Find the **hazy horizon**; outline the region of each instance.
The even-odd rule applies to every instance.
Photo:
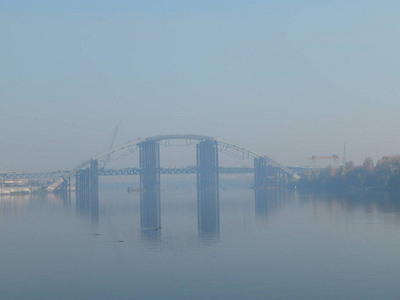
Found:
[[[198,2],[176,1],[120,1],[116,3],[83,0],[64,3],[48,1],[1,1],[0,6],[0,35],[2,42],[0,50],[1,148],[0,171],[40,171],[69,169],[108,148],[116,126],[122,117],[115,145],[131,140],[162,134],[188,133],[220,137],[253,148],[286,165],[311,165],[307,157],[341,154],[346,142],[346,159],[359,164],[367,157],[372,157],[375,162],[384,156],[400,153],[400,140],[397,133],[400,94],[396,82],[399,71],[398,55],[400,44],[398,39],[400,3],[393,1],[331,1],[324,3],[317,1],[204,1]],[[182,159],[171,154],[171,161],[163,163],[170,166]],[[189,151],[183,159],[191,160]]]

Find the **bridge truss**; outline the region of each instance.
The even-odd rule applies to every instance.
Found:
[[[18,173],[14,172],[10,172],[0,173],[0,180],[4,181],[7,180],[13,180],[36,179],[55,179],[62,178],[71,171],[56,171],[54,172],[36,172],[32,173],[22,172]],[[100,176],[123,176],[140,175],[141,168],[133,167],[134,168],[111,169],[99,169],[98,174]],[[196,166],[187,166],[189,167],[177,168],[160,168],[160,173],[164,175],[192,174],[196,174],[197,170]],[[219,174],[247,174],[254,173],[254,168],[248,167],[219,167]]]
[[[125,149],[129,150],[131,152],[135,152],[142,144],[150,142],[159,142],[163,141],[167,146],[170,140],[184,140],[188,146],[194,141],[200,142],[205,141],[209,141],[216,142],[220,152],[225,152],[234,153],[245,158],[260,158],[266,161],[267,165],[277,168],[283,172],[295,178],[300,178],[297,174],[287,167],[277,162],[264,154],[249,147],[238,144],[224,139],[201,135],[185,134],[175,134],[171,135],[162,135],[129,141],[125,143],[118,145],[91,158],[78,165],[48,187],[48,190],[52,191],[58,187],[63,181],[75,175],[77,171],[82,169],[90,165],[92,161],[104,159],[108,156]]]

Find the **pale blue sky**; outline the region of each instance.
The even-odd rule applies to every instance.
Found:
[[[400,153],[399,121],[400,95],[398,84],[400,43],[400,2],[396,1],[176,1],[70,1],[0,1],[0,102],[1,149],[0,170],[39,170],[68,169],[108,147],[116,124],[123,117],[116,143],[147,136],[175,133],[195,133],[226,138],[262,151],[279,162],[290,165],[308,165],[307,157],[342,152],[346,140],[348,159],[360,163],[368,155],[376,160],[383,156]]]

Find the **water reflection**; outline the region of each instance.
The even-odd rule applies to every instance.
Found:
[[[152,241],[159,241],[161,237],[161,213],[160,196],[160,192],[158,189],[142,190],[141,192],[140,203],[140,212],[141,232],[141,236],[143,240]]]
[[[378,213],[383,213],[400,214],[400,193],[394,192],[360,192],[359,190],[345,193],[336,193],[332,192],[326,193],[305,193],[300,196],[302,203],[314,205],[314,214],[317,216],[322,209],[327,208],[329,214],[334,215],[336,214],[351,215],[361,211],[367,215],[372,215]]]
[[[151,244],[158,245],[161,240],[161,230],[157,228],[142,228],[141,233],[141,239]]]
[[[71,207],[71,193],[69,192],[66,193],[50,194],[51,195],[58,198],[62,203],[63,207],[66,209],[70,209]]]
[[[155,191],[145,191],[141,193],[140,206],[141,228],[144,230],[152,229],[150,230],[156,230],[161,228],[161,212],[160,197],[159,192]]]
[[[58,195],[51,193],[36,193],[38,194],[18,195],[0,195],[0,216],[12,215],[16,213],[23,212],[28,212],[45,207],[65,209],[69,208],[68,200],[66,200]]]
[[[215,241],[219,239],[220,220],[219,201],[219,197],[212,197],[206,198],[198,199],[198,203],[197,207],[198,211],[198,227],[199,239],[205,241]]]
[[[157,242],[161,240],[162,235],[161,212],[160,197],[154,191],[142,192],[140,203],[140,216],[141,238],[143,240]],[[215,241],[219,239],[220,222],[219,197],[213,197],[211,198],[202,198],[201,200],[197,199],[197,214],[198,236],[201,241]],[[189,197],[188,201],[190,201]]]
[[[280,205],[284,198],[285,190],[280,188],[273,189],[259,188],[255,188],[255,214],[257,219],[265,219],[271,211],[275,209]]]
[[[5,196],[0,196],[0,216],[2,216],[12,214],[16,212],[25,210],[29,210],[31,197],[30,195],[22,195],[15,196],[11,195],[7,195]]]
[[[97,193],[93,193],[95,194],[91,194],[84,196],[86,197],[80,196],[78,193],[76,196],[76,207],[78,214],[82,215],[83,216],[89,216],[92,222],[94,223],[98,223],[99,219],[99,197]]]

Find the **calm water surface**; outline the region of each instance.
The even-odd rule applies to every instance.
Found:
[[[140,229],[140,195],[126,192],[127,185],[102,185],[100,189],[99,209],[95,211],[78,207],[74,198],[67,200],[54,195],[0,197],[0,251],[1,255],[0,282],[1,299],[400,299],[400,194],[313,194],[296,191],[270,192],[255,200],[254,191],[242,185],[225,183],[229,187],[220,192],[220,224],[199,229],[195,188],[167,188],[162,193],[162,229]]]

